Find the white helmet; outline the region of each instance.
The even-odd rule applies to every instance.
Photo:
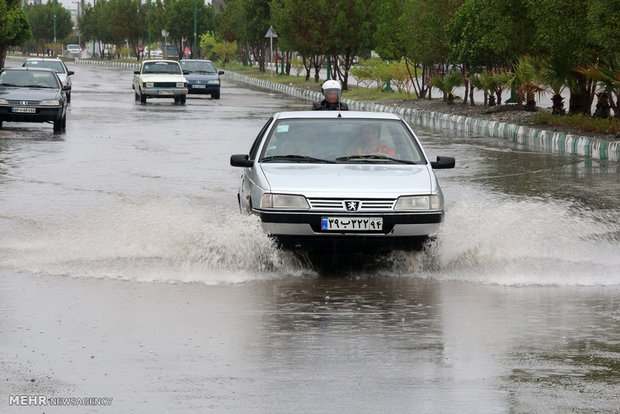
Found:
[[[339,82],[335,80],[328,80],[323,83],[322,88],[322,92],[326,99],[327,99],[327,93],[330,91],[336,91],[338,95],[338,101],[340,101],[341,95],[341,87],[340,82]]]

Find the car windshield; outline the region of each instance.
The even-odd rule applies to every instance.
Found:
[[[424,156],[416,141],[404,123],[399,120],[373,119],[286,119],[278,120],[271,129],[263,147],[260,162],[353,163],[386,163],[427,164]]]
[[[65,68],[63,64],[59,61],[54,61],[32,60],[27,60],[24,64],[25,67],[33,67],[48,68],[53,69],[56,73],[60,73],[65,74]]]
[[[159,74],[182,74],[179,64],[175,62],[150,62],[143,65],[142,73]]]
[[[5,70],[0,73],[0,86],[39,88],[60,88],[57,79],[53,72],[47,71],[23,70]]]
[[[195,72],[212,73],[216,73],[216,69],[213,63],[204,61],[181,61],[181,65],[184,71]]]

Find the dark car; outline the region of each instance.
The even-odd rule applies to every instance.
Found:
[[[188,59],[182,59],[180,63],[184,73],[186,73],[185,78],[187,79],[188,93],[193,94],[210,94],[212,99],[220,99],[220,75],[224,75],[224,71],[218,71],[214,65],[210,60]]]
[[[59,132],[65,129],[67,104],[66,91],[69,86],[63,86],[58,76],[52,69],[44,68],[5,68],[0,71],[0,128],[4,121],[15,122],[53,122],[55,132]]]
[[[75,72],[69,70],[63,61],[57,58],[28,58],[22,66],[36,68],[49,68],[54,70],[58,76],[63,86],[69,86],[66,90],[67,102],[71,102],[71,91],[72,83],[71,76]]]

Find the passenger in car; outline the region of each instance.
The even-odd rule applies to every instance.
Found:
[[[353,153],[350,155],[370,155],[374,154],[385,155],[391,157],[395,157],[395,150],[391,147],[385,145],[381,145],[380,140],[380,128],[374,125],[365,125],[362,129],[359,137],[355,142]]]

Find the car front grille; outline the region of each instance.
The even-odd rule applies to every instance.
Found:
[[[164,88],[166,87],[171,88],[176,87],[176,82],[155,82],[154,85],[154,87],[159,87]]]
[[[8,100],[9,105],[14,106],[29,106],[38,105],[40,101],[34,100]]]
[[[388,211],[393,210],[393,207],[396,201],[395,199],[362,199],[348,198],[344,199],[326,198],[322,199],[316,198],[310,198],[309,201],[311,209],[316,210],[322,210],[350,212],[357,211]],[[355,210],[348,210],[345,203],[350,201],[354,201],[359,202],[359,207]]]

